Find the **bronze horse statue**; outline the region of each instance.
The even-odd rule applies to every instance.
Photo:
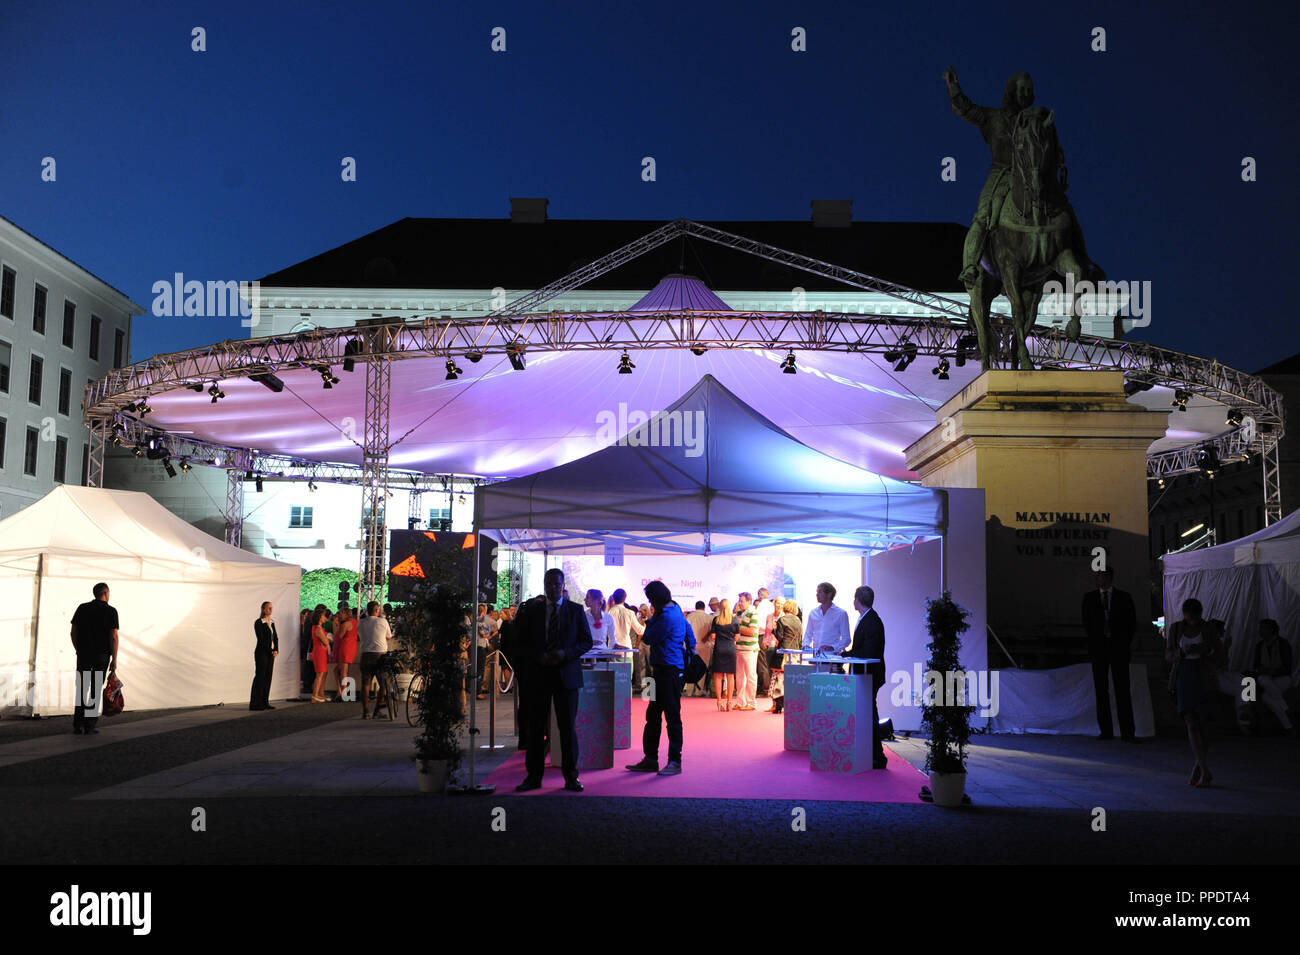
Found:
[[[978,338],[983,370],[988,370],[996,342],[989,327],[990,304],[999,293],[1006,293],[1011,305],[1014,340],[1008,367],[1030,370],[1034,367],[1025,341],[1034,324],[1047,280],[1054,277],[1073,277],[1074,292],[1066,334],[1073,340],[1080,334],[1079,282],[1105,278],[1100,269],[1088,263],[1078,223],[1057,173],[1060,150],[1052,112],[1042,107],[1031,107],[1018,113],[1013,134],[1013,157],[1009,195],[1002,204],[980,260],[979,276],[970,292],[970,320]]]

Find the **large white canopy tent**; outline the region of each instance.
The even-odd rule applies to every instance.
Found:
[[[945,573],[951,574],[954,598],[971,610],[971,629],[964,640],[962,663],[973,670],[987,667],[983,490],[937,489],[897,481],[842,462],[801,444],[706,374],[697,385],[653,419],[636,425],[608,446],[579,460],[529,476],[481,487],[476,494],[476,525],[515,549],[556,554],[601,554],[611,541],[622,542],[625,554],[718,555],[760,550],[787,552],[816,548],[863,555],[860,581],[877,587],[876,607],[887,622],[887,669],[910,674],[928,659],[924,601],[939,594]],[[920,709],[909,699],[894,705],[888,687],[879,693],[880,711],[902,729],[919,729]],[[664,442],[677,432],[672,422],[699,421],[698,441]],[[852,590],[842,587],[838,604],[851,608]],[[955,529],[961,540],[944,540]]]
[[[1164,606],[1167,621],[1181,619],[1181,604],[1190,597],[1200,600],[1206,618],[1222,620],[1231,641],[1228,669],[1236,673],[1248,668],[1260,618],[1272,618],[1280,624],[1282,638],[1290,640],[1294,651],[1300,650],[1294,622],[1300,619],[1300,509],[1281,521],[1248,536],[1213,547],[1163,557]],[[1293,654],[1293,676],[1300,676],[1300,652]]]
[[[75,653],[70,640],[70,622],[77,605],[91,599],[94,584],[105,581],[120,618],[119,674],[129,708],[144,709],[247,702],[253,675],[254,622],[263,601],[272,600],[280,647],[270,695],[273,700],[298,695],[298,617],[301,568],[248,553],[203,533],[143,493],[62,485],[0,524],[0,712],[22,715],[52,715],[72,712]]]

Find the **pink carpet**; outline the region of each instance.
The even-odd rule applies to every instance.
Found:
[[[581,773],[586,795],[632,797],[805,799],[905,803],[919,803],[918,793],[927,778],[885,745],[889,768],[853,775],[811,772],[808,753],[787,751],[783,747],[783,718],[770,714],[770,701],[760,698],[758,710],[750,712],[719,712],[712,699],[690,698],[682,700],[684,733],[683,774],[673,777],[628,772],[624,766],[641,758],[640,734],[644,726],[646,702],[634,697],[632,716],[634,749],[615,751],[615,767],[608,770],[588,770]],[[525,777],[524,754],[518,751],[484,781],[508,793]],[[563,784],[559,768],[547,767],[543,788],[523,795],[553,795]],[[660,764],[666,760],[666,731],[661,735]],[[559,792],[570,799],[579,795]]]

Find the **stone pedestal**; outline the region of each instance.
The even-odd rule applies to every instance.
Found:
[[[999,638],[1050,653],[1053,646],[1076,656],[1082,649],[1081,596],[1093,586],[1092,567],[1098,547],[1116,570],[1116,586],[1133,594],[1140,626],[1149,618],[1149,563],[1147,537],[1146,453],[1152,442],[1164,436],[1169,416],[1128,402],[1123,392],[1122,371],[1029,371],[993,370],[985,372],[937,411],[935,428],[905,450],[907,465],[930,487],[979,487],[985,490],[988,563],[988,622]]]
[[[615,674],[612,670],[590,670],[583,673],[584,684],[580,692],[575,724],[578,747],[577,769],[581,771],[611,768],[614,764]],[[553,707],[550,711],[550,761],[552,766],[559,766],[562,758],[559,731]]]

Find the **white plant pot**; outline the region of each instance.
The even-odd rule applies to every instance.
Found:
[[[946,807],[958,807],[962,805],[966,775],[965,771],[960,773],[931,773],[929,777],[929,786],[934,805]]]
[[[448,781],[448,761],[444,759],[434,760],[416,759],[418,788],[421,793],[436,793],[440,794],[444,792]]]
[[[407,696],[410,683],[414,675],[411,673],[398,673],[394,675],[399,693],[399,698],[405,700]]]

